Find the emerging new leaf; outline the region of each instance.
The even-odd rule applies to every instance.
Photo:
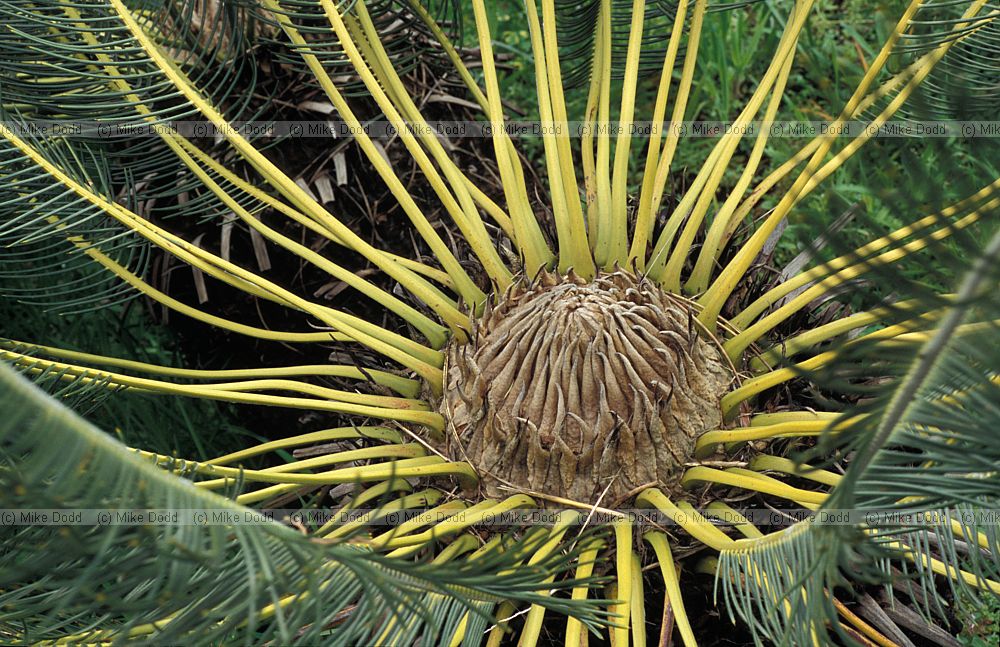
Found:
[[[586,281],[572,274],[565,277],[543,273],[532,283],[519,282],[476,323],[470,343],[451,345],[446,358],[446,386],[440,409],[448,422],[444,451],[455,460],[468,460],[481,474],[481,486],[487,496],[504,496],[513,487],[593,503],[603,496],[604,503],[616,502],[641,485],[674,483],[691,456],[696,436],[721,424],[720,401],[734,377],[719,350],[699,333],[692,307],[685,299],[662,291],[653,283],[620,270]]]

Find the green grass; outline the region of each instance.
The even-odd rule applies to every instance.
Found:
[[[1000,647],[1000,599],[993,597],[984,600],[981,604],[973,604],[963,601],[957,606],[957,616],[963,628],[957,637],[960,642],[967,647]]]

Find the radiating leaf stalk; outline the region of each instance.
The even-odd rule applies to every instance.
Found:
[[[643,491],[636,499],[636,504],[640,506],[653,507],[665,514],[670,515],[672,521],[677,524],[697,540],[714,549],[720,551],[729,548],[733,545],[733,540],[722,533],[708,520],[697,512],[689,514],[676,505],[658,489],[652,488]]]
[[[562,166],[563,159],[559,153],[555,130],[568,128],[566,123],[557,124],[553,118],[552,97],[550,90],[548,56],[553,55],[558,59],[558,51],[553,53],[546,50],[534,0],[527,0],[525,4],[529,30],[535,62],[535,76],[540,118],[543,131],[542,136],[557,239],[559,257],[558,270],[564,274],[572,267],[579,266],[583,272],[587,272],[586,265],[590,261],[585,239],[580,238],[582,231],[573,218],[568,201],[576,198],[577,192],[574,187],[572,195],[567,195]],[[572,174],[572,166],[566,170]]]
[[[333,539],[353,535],[374,522],[386,519],[387,515],[400,511],[416,508],[424,508],[432,506],[441,498],[441,492],[429,489],[414,493],[409,493],[390,501],[379,501],[377,509],[366,513],[360,516],[352,515],[349,520],[345,521],[337,517],[357,508],[357,505],[346,505],[328,522],[316,530],[315,534],[326,539]]]
[[[621,102],[611,184],[611,196],[610,231],[607,239],[608,253],[604,259],[605,270],[613,270],[616,265],[621,266],[627,261],[628,237],[627,233],[628,217],[627,192],[631,141],[633,137],[634,113],[639,64],[639,60],[645,14],[645,0],[633,0],[631,21],[621,97]]]
[[[409,5],[430,30],[449,58],[462,81],[473,96],[474,100],[488,116],[490,112],[488,100],[471,73],[449,37],[419,0],[409,0]],[[472,194],[473,199],[494,219],[508,237],[513,240],[514,232],[512,222],[509,215],[502,209],[471,180],[468,180],[468,188]],[[513,144],[508,139],[507,148],[513,153]]]
[[[639,270],[644,271],[646,266],[646,250],[660,206],[680,136],[680,126],[684,118],[698,56],[698,52],[707,4],[707,0],[696,0],[688,32],[688,42],[676,99],[672,113],[670,125],[661,153],[658,160],[647,209],[637,214],[630,256],[636,258]]]
[[[756,373],[762,373],[819,344],[849,332],[883,322],[894,312],[912,311],[921,304],[917,299],[903,302],[894,303],[890,306],[855,313],[849,316],[818,326],[787,339],[783,340],[751,360],[750,366]],[[940,314],[939,308],[931,311],[921,313],[915,319],[933,319]],[[942,295],[947,299],[953,298],[953,295]]]
[[[338,237],[334,229],[327,223],[333,218],[326,218],[318,221],[261,190],[238,176],[218,161],[185,138],[179,136],[174,139],[201,164],[259,202],[266,205],[312,231],[337,244],[353,250],[352,246]],[[387,252],[380,252],[384,263],[393,262],[401,266],[401,270],[409,276],[400,284],[417,286],[420,291],[434,291],[433,287],[427,284],[421,276],[425,276],[454,291],[456,286],[447,273],[414,260]],[[453,309],[458,310],[457,303],[440,295]]]
[[[532,564],[543,559],[560,548],[562,540],[570,525],[579,519],[579,513],[572,511],[565,511],[560,513],[556,521],[548,532],[548,540],[527,563]],[[519,639],[519,645],[526,647],[533,647],[538,644],[545,616],[545,608],[540,605],[532,605],[527,613],[523,630]]]
[[[349,59],[383,112],[395,127],[400,137],[457,225],[484,269],[501,291],[511,282],[511,273],[499,258],[468,189],[469,181],[448,156],[440,142],[420,113],[395,71],[384,50],[363,2],[358,2],[353,9],[369,38],[368,42],[375,56],[370,69],[364,62],[338,10],[331,0],[319,0]],[[451,188],[450,192],[422,147],[421,142],[430,151]],[[382,69],[381,81],[388,86],[389,94],[384,91],[372,71],[376,68]],[[413,135],[408,123],[403,120],[401,109],[420,134],[420,143]],[[478,304],[486,296],[482,295],[481,300],[469,303]],[[389,95],[397,97],[394,102]]]
[[[803,162],[810,158],[823,141],[817,138],[812,140],[761,180],[754,187],[729,218],[719,244],[720,252],[729,242],[750,213],[769,191]]]
[[[707,289],[731,218],[760,165],[771,130],[770,126],[776,117],[794,58],[790,54],[780,74],[761,123],[761,129],[757,136],[743,172],[722,206],[714,216],[705,235],[706,239],[699,253],[690,278],[684,289],[687,293],[698,294]]]
[[[355,139],[366,156],[435,256],[454,281],[460,294],[468,304],[478,304],[485,296],[466,273],[452,252],[434,229],[388,162],[382,156],[314,52],[277,0],[264,0],[263,6],[273,14],[284,32],[311,71],[340,116],[350,127]],[[358,72],[367,83],[372,82],[371,73],[361,62]],[[413,150],[419,150],[408,131],[399,133],[401,137],[408,137]],[[439,178],[427,178],[439,190],[444,190]],[[356,60],[360,57],[352,42],[349,55]],[[449,324],[457,332],[462,329],[462,325],[453,319]],[[395,112],[385,101],[381,108]],[[345,37],[350,41],[341,21],[340,26]],[[429,163],[425,156],[415,161]],[[380,89],[378,98],[386,99]],[[401,121],[395,113],[397,123]],[[464,218],[459,217],[464,224]]]
[[[143,50],[156,64],[162,72],[195,108],[218,129],[242,156],[261,174],[264,179],[310,216],[329,225],[339,239],[350,243],[352,248],[382,267],[389,275],[403,282],[407,278],[398,265],[384,262],[375,248],[365,242],[350,229],[332,217],[285,174],[248,142],[187,80],[184,75],[160,50],[149,38],[121,0],[110,0],[114,10]],[[464,323],[460,313],[450,313],[441,298],[417,284],[414,288],[426,305],[459,330]],[[457,276],[449,271],[458,286],[462,284],[461,277],[464,271]]]
[[[874,257],[844,268],[818,282],[801,293],[773,312],[762,318],[728,341],[723,345],[731,357],[738,357],[746,348],[782,322],[806,306],[820,295],[828,293],[832,289],[876,268],[892,263],[926,247],[930,244],[944,239],[956,232],[980,221],[982,214],[1000,205],[1000,196],[969,214],[948,225],[943,226],[924,237],[912,240],[901,246]],[[876,336],[886,336],[889,331],[906,332],[905,328],[895,326],[875,332]],[[805,340],[825,333],[825,331],[818,331]],[[845,323],[835,327],[834,331],[849,324]]]
[[[805,505],[821,505],[829,495],[825,492],[817,492],[795,488],[775,479],[771,479],[762,475],[736,468],[722,470],[703,466],[697,466],[687,469],[682,480],[682,484],[689,485],[699,482],[709,482],[761,492],[782,498]]]
[[[489,101],[478,84],[473,77],[461,56],[447,34],[440,26],[420,0],[408,0],[408,5],[432,32],[448,56],[463,82],[483,111],[489,114]]]
[[[334,263],[306,246],[294,241],[268,226],[255,217],[244,208],[204,171],[171,136],[167,135],[165,139],[174,150],[180,160],[201,179],[202,183],[214,193],[245,223],[254,230],[259,232],[267,239],[351,286],[401,317],[420,331],[437,348],[442,347],[447,339],[447,330],[425,315],[384,290],[359,277],[354,273]]]
[[[126,387],[148,392],[165,393],[235,402],[323,410],[414,422],[440,430],[444,426],[439,414],[428,411],[426,405],[420,401],[352,393],[289,380],[255,380],[226,384],[185,385],[137,377],[34,357],[11,351],[0,350],[0,358],[27,366],[34,372],[49,367],[65,372],[66,379],[88,383],[96,381],[107,381],[110,388]],[[241,390],[273,389],[294,392],[317,397],[321,399],[272,395],[260,393],[245,392]]]
[[[473,0],[473,4],[486,85],[492,134],[499,169],[515,233],[514,241],[524,258],[524,268],[527,276],[532,277],[543,267],[548,267],[555,257],[546,243],[530,205],[520,164],[505,128],[502,105],[485,5],[482,0]]]
[[[812,0],[801,0],[795,4],[770,64],[747,103],[727,133],[718,141],[693,182],[670,216],[646,266],[647,272],[659,281],[669,291],[679,293],[681,287],[680,274],[687,259],[693,240],[701,225],[731,159],[748,126],[752,122],[769,93],[779,101],[793,61],[799,36],[812,6]],[[684,227],[675,245],[673,238],[683,222]]]
[[[774,471],[808,480],[833,488],[839,485],[843,475],[836,474],[827,470],[819,469],[803,463],[798,463],[786,458],[764,454],[760,454],[752,459],[748,466],[750,470],[758,472],[767,471]]]
[[[252,482],[264,478],[263,475],[293,478],[297,475],[308,474],[317,469],[343,463],[349,464],[355,461],[410,459],[425,457],[426,453],[423,447],[415,442],[382,446],[372,446],[313,457],[253,471],[243,482]],[[242,478],[241,468],[221,468],[226,470],[223,477],[209,480],[198,481],[194,486],[208,490],[216,490],[232,485],[234,475]],[[158,463],[169,458],[162,456],[140,451],[141,455]],[[183,474],[191,469],[190,464],[180,459],[178,473]],[[296,482],[279,480],[263,482]]]
[[[997,179],[970,196],[933,214],[921,218],[912,223],[867,243],[850,253],[839,257],[788,279],[769,291],[732,319],[732,323],[738,328],[744,329],[751,325],[755,319],[772,305],[790,293],[812,282],[830,276],[835,276],[838,272],[862,259],[871,262],[872,253],[902,242],[907,238],[931,226],[942,224],[943,219],[959,215],[964,211],[980,211],[986,208],[992,208],[996,204],[993,200],[1000,189],[1000,179]],[[947,237],[948,227],[944,227],[937,233],[930,236]],[[915,240],[907,244],[917,244]],[[901,245],[899,249],[903,249],[906,245]]]
[[[818,354],[811,358],[794,364],[789,367],[774,370],[746,381],[739,387],[722,398],[721,406],[726,416],[733,414],[738,404],[768,389],[801,376],[803,372],[814,371],[830,364],[837,359],[837,353],[830,351]],[[887,349],[891,343],[921,343],[931,338],[933,332],[922,330],[913,331],[910,323],[885,327],[866,334],[845,343],[845,347],[868,341],[885,340]],[[991,330],[1000,320],[965,324],[959,330],[964,333],[971,333],[983,330]]]
[[[586,214],[588,237],[588,242],[592,250],[596,249],[599,224],[597,186],[597,171],[595,156],[594,143],[597,127],[596,119],[598,115],[601,86],[601,76],[597,71],[603,64],[604,50],[603,21],[598,21],[596,33],[587,101],[583,118],[584,128],[581,137],[581,162],[586,202]]]
[[[212,315],[187,305],[152,287],[136,275],[78,236],[67,239],[85,254],[104,267],[125,282],[149,298],[187,316],[220,328],[252,337],[290,343],[301,343],[335,341],[351,341],[353,337],[337,332],[318,332],[304,333],[276,331],[268,329],[258,328]]]
[[[612,65],[611,48],[612,31],[611,22],[611,0],[601,0],[600,5],[598,35],[601,39],[601,55],[599,61],[595,59],[592,74],[599,78],[597,100],[597,157],[594,169],[596,190],[595,210],[596,214],[596,237],[591,238],[596,264],[601,267],[607,267],[612,254],[613,238],[613,222],[611,176],[610,129],[611,72]]]
[[[300,486],[379,481],[392,477],[407,478],[450,475],[468,482],[475,482],[475,474],[467,464],[447,462],[436,456],[422,456],[410,457],[400,460],[312,473],[293,473],[225,467],[161,456],[146,452],[138,452],[143,456],[151,459],[159,466],[184,473],[191,473],[235,481],[253,482]],[[221,482],[206,481],[196,483],[200,488],[211,489],[225,484]],[[395,453],[416,452],[414,448],[400,451],[397,447]]]
[[[633,620],[631,615],[633,589],[632,580],[633,576],[632,561],[633,557],[632,544],[633,534],[631,520],[619,520],[614,522],[615,542],[615,562],[617,582],[616,590],[619,602],[610,609],[617,615],[613,629],[613,644],[617,647],[623,647],[629,645],[630,624]]]
[[[507,626],[507,622],[514,613],[516,606],[509,602],[502,602],[495,615],[495,625],[490,629],[485,647],[499,647],[506,633],[510,631]]]
[[[381,549],[392,547],[396,548],[389,554],[399,557],[404,557],[415,553],[440,538],[459,532],[466,527],[461,523],[465,513],[473,514],[476,519],[481,520],[477,515],[496,506],[497,500],[483,500],[472,506],[462,500],[451,500],[441,504],[416,517],[409,519],[374,537],[370,542],[372,546]],[[438,520],[450,524],[442,528],[438,536],[436,527],[431,529],[436,533],[431,539],[427,540],[428,534],[423,530],[428,526],[435,526]],[[454,519],[457,515],[462,515],[457,524]]]
[[[716,254],[719,254],[736,231],[738,226],[756,205],[776,184],[801,163],[812,157],[824,142],[823,138],[814,138],[791,157],[761,180],[751,192],[727,218],[722,236],[717,246]],[[844,118],[855,119],[866,111],[879,99],[890,94],[904,82],[912,72],[913,65],[893,76],[875,91],[864,97]],[[868,68],[870,74],[873,67],[884,66],[886,59],[880,54]],[[891,36],[889,40],[881,52],[886,53],[891,50],[893,41]],[[805,189],[799,195],[800,200],[809,192]],[[810,190],[816,186],[810,183],[806,188]]]
[[[651,129],[640,192],[640,197],[636,217],[636,222],[626,266],[631,267],[635,264],[643,270],[646,252],[645,248],[647,235],[640,240],[639,231],[650,229],[650,206],[652,199],[652,191],[661,150],[662,126],[670,93],[676,60],[683,34],[687,12],[688,0],[679,0],[676,10],[672,29],[660,75],[651,121]],[[667,137],[675,128],[674,124],[667,124]]]
[[[706,510],[715,514],[719,514],[725,519],[729,520],[739,532],[749,539],[761,538],[765,535],[758,530],[756,526],[745,517],[725,502],[716,500],[710,503],[706,506]]]
[[[633,550],[631,556],[631,580],[632,586],[630,596],[630,619],[632,643],[635,647],[645,647],[646,641],[645,595],[643,581],[642,561],[638,553]]]
[[[578,560],[578,566],[574,578],[578,581],[586,580],[592,575],[598,552],[602,546],[599,542],[595,541],[582,551]],[[578,647],[582,644],[583,636],[583,624],[575,618],[567,618],[565,641],[566,647]],[[575,600],[586,599],[588,594],[588,587],[580,585],[573,588],[571,598]]]
[[[696,446],[695,457],[703,459],[711,456],[717,449],[719,444],[739,445],[756,440],[776,438],[817,436],[829,426],[829,422],[824,420],[787,422],[764,426],[711,430],[699,436]]]
[[[678,631],[681,637],[684,647],[697,647],[697,642],[684,605],[679,578],[666,535],[658,530],[645,533],[644,538],[653,548],[658,561],[666,590],[665,594],[668,599]]]
[[[800,197],[800,193],[812,182],[813,186],[839,166],[864,143],[871,138],[872,128],[880,128],[900,107],[953,45],[961,40],[961,35],[943,43],[920,59],[913,67],[913,74],[885,109],[871,122],[871,126],[850,143],[827,164],[820,169],[820,164],[835,141],[834,128],[841,125],[862,99],[875,76],[876,66],[874,61],[829,132],[822,136],[822,143],[789,191],[784,195],[768,218],[761,224],[732,260],[722,271],[714,283],[699,301],[705,308],[698,317],[703,324],[713,329],[724,303],[763,246],[766,240]],[[952,30],[952,35],[964,29],[985,4],[985,0],[974,0],[963,15],[963,21]],[[886,47],[904,31],[912,13],[908,10],[897,25]],[[878,58],[888,59],[888,49],[884,47]],[[920,2],[916,1],[909,8],[915,11]]]
[[[717,545],[724,545],[731,541],[728,535],[721,531],[713,522],[696,510],[692,504],[686,501],[680,501],[675,505],[682,515],[678,519],[690,520],[692,522],[701,525],[704,534],[713,538],[713,542]]]
[[[402,443],[402,437],[400,432],[386,427],[370,426],[357,426],[326,429],[267,442],[256,445],[205,461],[205,463],[213,465],[225,465],[282,449],[307,445],[324,443],[348,439],[367,439],[392,443]]]
[[[275,284],[234,264],[224,260],[164,230],[82,185],[43,157],[4,125],[0,124],[0,134],[19,149],[46,173],[75,193],[148,240],[209,275],[250,293],[311,314],[324,323],[428,378],[440,373],[440,369],[416,358],[402,349],[394,347],[376,337],[393,334],[358,318],[346,316],[332,309],[314,304]],[[100,253],[84,249],[97,261]],[[397,336],[406,345],[412,345],[413,341]],[[100,262],[112,269],[106,258]]]
[[[430,542],[448,537],[476,524],[513,510],[534,505],[534,501],[524,495],[516,495],[499,502],[487,499],[467,508],[457,518],[445,520],[435,524],[428,530],[410,535],[401,535],[390,533],[376,538],[377,545],[389,548],[405,549],[389,554],[398,557],[416,552],[415,549]],[[466,463],[462,463],[468,471],[474,474],[472,467]]]
[[[593,262],[580,195],[580,191],[570,143],[569,121],[567,113],[560,63],[555,7],[554,0],[542,0],[544,47],[546,53],[547,83],[551,98],[553,120],[561,126],[556,134],[557,151],[560,162],[561,179],[564,187],[564,195],[568,210],[567,219],[570,224],[570,232],[571,244],[574,251],[573,268],[578,275],[589,278],[593,271]]]

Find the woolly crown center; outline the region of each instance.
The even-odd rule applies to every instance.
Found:
[[[469,343],[450,345],[446,355],[446,385],[440,408],[448,423],[442,450],[453,459],[469,461],[479,472],[481,491],[488,497],[505,496],[518,489],[590,503],[615,504],[637,489],[651,484],[672,490],[685,464],[692,460],[696,436],[721,424],[720,402],[733,377],[719,350],[700,333],[690,303],[630,274],[618,270],[587,281],[575,276],[542,275],[532,283],[515,285],[476,322]]]

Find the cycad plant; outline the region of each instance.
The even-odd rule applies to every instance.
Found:
[[[954,579],[957,589],[998,592],[996,526],[948,521],[906,535],[863,523],[833,528],[810,520],[768,535],[726,503],[755,494],[772,505],[806,508],[909,504],[911,509],[978,510],[996,499],[996,442],[986,442],[976,466],[964,465],[948,448],[983,436],[973,420],[960,430],[933,419],[928,410],[972,399],[995,406],[996,365],[975,364],[957,386],[938,363],[958,335],[991,333],[989,308],[972,305],[993,280],[998,243],[990,242],[955,294],[928,310],[912,304],[864,311],[781,338],[775,330],[851,282],[863,279],[996,214],[999,179],[934,212],[904,214],[910,224],[782,280],[746,303],[742,298],[779,229],[821,182],[836,172],[922,89],[930,104],[972,64],[989,70],[1000,10],[985,2],[909,2],[828,127],[788,159],[762,172],[771,129],[748,126],[776,119],[814,1],[774,3],[786,26],[743,107],[677,196],[667,194],[698,64],[708,0],[525,2],[533,56],[548,202],[529,192],[524,164],[505,125],[504,100],[485,1],[472,0],[482,73],[472,73],[431,6],[322,0],[164,3],[112,0],[5,1],[0,80],[5,272],[72,270],[84,276],[62,295],[79,306],[95,307],[132,293],[233,333],[286,344],[338,344],[371,361],[207,371],[154,365],[49,347],[40,340],[4,340],[2,358],[62,395],[91,396],[96,389],[129,390],[340,414],[350,425],[283,436],[203,463],[136,450],[155,470],[77,422],[3,426],[4,500],[23,505],[236,508],[209,493],[228,494],[238,506],[323,505],[330,486],[362,484],[348,507],[367,510],[358,520],[285,528],[212,530],[151,526],[120,534],[34,529],[8,533],[0,596],[5,639],[86,641],[212,635],[226,639],[386,643],[499,643],[516,627],[525,645],[554,637],[574,646],[603,636],[619,647],[677,633],[685,646],[696,642],[673,549],[690,539],[719,554],[696,567],[713,571],[733,618],[742,618],[758,641],[894,643],[834,597],[844,572],[903,564],[923,575],[925,599],[945,601],[930,573]],[[418,259],[378,249],[276,163],[268,141],[233,122],[269,113],[239,93],[263,46],[276,49],[321,91],[406,217],[426,254]],[[502,193],[471,180],[410,95],[392,49],[408,32],[383,37],[388,11],[434,39],[486,117]],[[762,393],[830,366],[837,356],[823,344],[853,334],[848,348],[878,354],[928,343],[884,410],[758,409]],[[384,324],[320,302],[177,233],[179,219],[237,223],[376,303],[392,320]],[[279,330],[219,316],[158,289],[145,274],[145,255],[154,247],[213,280],[302,317],[297,330]],[[579,61],[567,75],[566,33],[590,36],[589,87],[578,140],[572,137],[563,78],[581,78]],[[358,81],[420,173],[404,178],[344,89]],[[513,544],[495,521],[503,512],[552,509],[554,523],[522,532]],[[85,132],[40,133],[40,123],[149,128],[108,142]],[[825,435],[812,466],[789,461],[779,440]],[[959,499],[927,495],[947,477],[982,486]],[[659,82],[649,111],[636,103],[639,76],[654,70]],[[210,124],[219,141],[187,136],[173,123],[184,118]],[[11,380],[10,405],[32,417],[35,397]],[[288,222],[333,245],[326,254],[288,234]],[[654,573],[663,597],[663,619],[647,617]],[[905,479],[873,495],[879,468]],[[388,513],[426,509],[430,512],[386,528]],[[581,532],[597,514],[610,521],[610,534]],[[604,606],[610,626],[603,634],[589,598]],[[623,511],[636,507],[659,513],[646,523]],[[856,452],[845,475],[837,471],[846,448]],[[259,458],[279,454],[291,460],[262,468]],[[869,360],[870,379],[893,373]],[[652,123],[647,137],[633,137],[639,123]],[[844,127],[858,120],[867,126],[844,137]],[[415,200],[414,182],[435,200]],[[387,278],[352,270],[361,262]]]

